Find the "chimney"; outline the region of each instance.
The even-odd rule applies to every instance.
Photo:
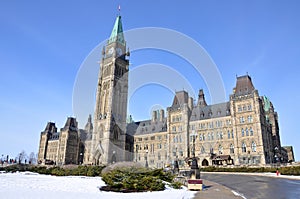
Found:
[[[153,122],[157,120],[157,111],[153,111],[152,114],[152,120]]]
[[[192,110],[194,105],[193,102],[193,98],[191,97],[189,97],[188,102],[188,106],[190,110]]]
[[[162,109],[160,109],[160,118],[159,119],[162,123],[163,121],[165,116],[164,115],[164,110]]]

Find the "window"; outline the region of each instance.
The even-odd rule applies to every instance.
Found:
[[[246,130],[246,136],[249,136],[249,132],[247,127]]]
[[[232,129],[231,133],[231,137],[234,138],[234,133]]]
[[[244,129],[242,127],[241,132],[242,137],[244,137]]]
[[[216,134],[217,136],[217,140],[221,139],[220,138],[220,135],[218,131]]]
[[[162,146],[160,142],[158,145],[157,143],[157,148],[160,149],[162,148]]]
[[[256,152],[256,143],[254,142],[252,142],[251,147],[252,152]]]
[[[242,143],[242,152],[245,153],[246,151],[246,144],[244,143]]]
[[[252,123],[253,121],[252,116],[250,114],[248,117],[248,123]]]
[[[253,130],[251,126],[250,129],[250,136],[253,136]]]
[[[203,134],[203,141],[205,141],[205,134]]]
[[[182,158],[183,155],[183,151],[184,150],[180,149],[179,153]]]
[[[155,136],[151,136],[151,140],[155,140]]]
[[[178,129],[178,131],[182,131],[182,126],[179,126]]]
[[[220,132],[220,139],[223,139],[223,134],[224,133]]]
[[[205,153],[205,149],[203,145],[201,148],[201,153],[204,154]]]
[[[161,160],[161,156],[159,152],[158,155],[158,160]]]
[[[172,131],[175,132],[176,132],[176,126],[172,126]]]
[[[195,130],[195,125],[192,125],[191,128],[193,130]]]
[[[229,130],[228,129],[227,135],[228,133],[228,139],[232,138],[231,137],[231,134]]]
[[[248,111],[251,111],[252,109],[252,107],[250,103],[248,106]]]
[[[240,117],[240,123],[244,123],[244,117]]]
[[[199,140],[202,141],[203,137],[201,133],[199,136]]]
[[[246,106],[243,106],[243,111],[246,111]]]
[[[181,143],[182,142],[182,138],[180,134],[179,136],[179,142]]]
[[[241,106],[238,106],[238,112],[241,112],[242,110]]]
[[[233,154],[234,152],[234,145],[232,143],[230,146],[230,153]]]
[[[211,140],[214,140],[214,133],[212,131],[211,136]]]
[[[208,140],[212,139],[211,138],[211,136],[209,132],[208,134]]]
[[[219,154],[223,154],[223,148],[220,144],[218,150],[219,150]]]

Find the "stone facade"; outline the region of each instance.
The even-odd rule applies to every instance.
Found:
[[[39,149],[38,158],[38,163],[45,163],[45,161],[52,161],[53,164],[61,165],[66,164],[78,164],[79,152],[79,148],[80,138],[78,132],[77,122],[75,118],[69,117],[66,122],[65,127],[61,128],[60,132],[57,132],[57,128],[55,127],[55,123],[49,122],[43,132],[41,132]]]
[[[236,85],[232,93],[228,102],[211,105],[207,105],[202,88],[199,92],[197,104],[193,105],[193,99],[191,99],[186,91],[176,92],[172,105],[167,108],[167,117],[161,120],[166,122],[165,130],[140,133],[142,125],[150,129],[155,126],[155,118],[151,120],[136,123],[138,126],[134,132],[127,131],[134,136],[134,160],[145,164],[148,159],[147,165],[154,167],[163,166],[157,163],[161,161],[167,165],[173,164],[176,159],[181,168],[185,168],[187,160],[191,157],[197,157],[200,165],[204,166],[215,165],[250,165],[259,166],[281,162],[286,162],[287,156],[280,143],[278,120],[278,115],[269,99],[264,96],[260,96],[253,84],[249,75],[237,77]],[[164,146],[165,159],[161,159],[160,145]],[[166,138],[164,140],[158,139],[158,136]],[[149,146],[154,146],[150,149],[152,153],[149,153]],[[159,145],[156,144],[160,140]]]
[[[52,161],[57,164],[86,164],[105,165],[124,160],[140,162],[146,166],[159,168],[172,165],[178,161],[179,167],[184,168],[191,157],[197,157],[199,165],[205,166],[214,165],[264,165],[282,162],[294,161],[292,148],[282,148],[280,141],[278,119],[278,115],[269,99],[264,96],[260,96],[253,84],[250,76],[246,75],[237,78],[235,87],[227,102],[209,105],[206,102],[203,90],[199,90],[198,99],[196,104],[186,91],[176,92],[172,103],[166,111],[162,110],[153,111],[152,118],[144,121],[133,122],[131,117],[126,123],[127,109],[129,61],[129,52],[126,48],[126,43],[124,38],[121,20],[121,16],[117,16],[112,33],[105,47],[103,48],[97,87],[95,110],[93,119],[89,116],[85,129],[79,129],[75,118],[68,118],[64,127],[58,132],[54,123],[49,122],[41,134],[38,158],[39,162]]]

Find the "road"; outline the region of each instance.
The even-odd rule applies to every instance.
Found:
[[[281,178],[275,178],[260,176],[246,175],[224,174],[220,174],[202,173],[200,178],[204,179],[204,185],[205,183],[205,179],[216,182],[229,188],[243,195],[248,199],[289,199],[293,199],[300,198],[300,180],[292,180]]]

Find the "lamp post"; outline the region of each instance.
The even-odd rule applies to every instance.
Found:
[[[146,160],[145,166],[147,169],[148,165],[148,159],[147,161],[148,157],[148,148],[146,151],[145,161]]]
[[[80,160],[79,164],[81,165],[83,161],[83,157],[82,159],[83,153],[80,153]]]

